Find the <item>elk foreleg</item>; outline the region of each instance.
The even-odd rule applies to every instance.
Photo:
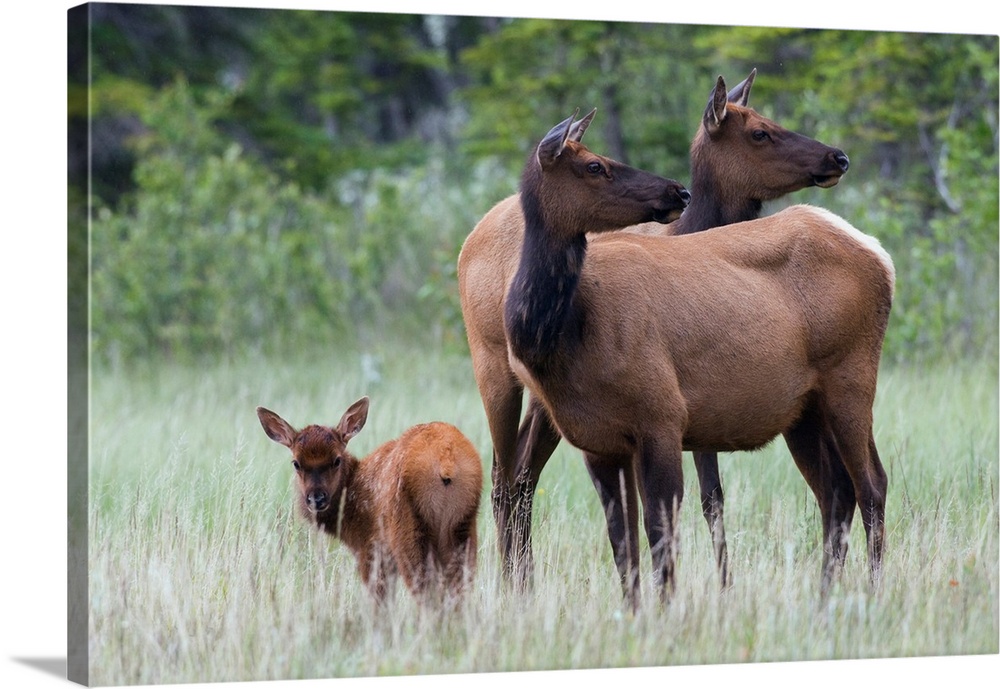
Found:
[[[362,580],[369,591],[375,603],[377,609],[381,609],[385,604],[388,597],[392,595],[396,580],[397,572],[391,557],[382,547],[370,547],[357,554],[357,567]]]
[[[560,441],[561,436],[552,424],[544,407],[533,397],[529,397],[528,406],[517,435],[516,468],[511,500],[511,550],[518,565],[517,575],[519,583],[530,586],[533,574],[533,560],[531,540],[533,501],[541,472]]]
[[[651,554],[654,583],[658,589],[661,603],[666,604],[672,595],[675,587],[675,567],[677,544],[677,516],[683,497],[683,480],[681,458],[681,444],[679,435],[676,439],[646,438],[639,442],[638,463],[638,480],[643,499],[644,521]]]
[[[585,453],[585,462],[602,504],[606,516],[608,535],[612,548],[614,560],[619,574],[623,596],[634,612],[638,610],[640,599],[640,564],[638,534],[638,504],[634,466],[629,457],[609,458]]]
[[[516,585],[523,586],[525,578],[524,568],[515,545],[514,494],[515,490],[517,433],[522,401],[522,388],[509,371],[497,371],[490,375],[477,371],[477,377],[493,444],[492,481],[491,500],[496,527],[503,579],[508,582],[514,581]]]

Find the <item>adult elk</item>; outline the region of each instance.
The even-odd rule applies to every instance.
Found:
[[[582,451],[605,508],[613,551],[625,595],[634,609],[639,604],[638,505],[628,485],[638,485],[655,579],[664,600],[674,588],[676,514],[683,496],[681,451],[754,450],[781,434],[820,506],[824,537],[822,588],[826,591],[847,554],[847,535],[857,505],[866,530],[871,579],[877,583],[881,566],[887,481],[873,438],[872,413],[881,348],[892,302],[895,276],[891,259],[878,243],[828,211],[796,205],[769,217],[682,236],[654,236],[622,232],[588,243],[590,204],[611,182],[600,174],[580,175],[580,165],[594,156],[576,140],[572,117],[550,130],[530,157],[523,171],[520,191],[525,227],[519,263],[503,308],[511,369],[545,409],[561,435]]]
[[[353,404],[334,427],[310,425],[298,431],[273,412],[259,406],[256,411],[267,437],[291,449],[302,514],[320,529],[341,540],[355,555],[361,577],[377,601],[382,601],[398,573],[408,588],[418,599],[444,592],[458,599],[475,570],[477,542],[476,523],[482,483],[482,463],[472,443],[453,425],[438,422],[418,425],[406,430],[398,439],[384,443],[362,461],[347,452],[347,443],[365,426],[370,402],[366,396]]]
[[[500,202],[479,222],[465,242],[458,263],[460,297],[475,374],[488,421],[493,445],[493,506],[505,574],[524,584],[532,572],[531,539],[532,502],[540,473],[561,439],[540,405],[532,398],[519,429],[523,387],[508,366],[506,337],[502,320],[502,304],[517,266],[524,226],[519,194]],[[849,167],[847,156],[841,151],[786,129],[747,106],[756,73],[755,69],[727,94],[725,82],[720,75],[712,92],[690,150],[693,199],[679,220],[668,225],[648,224],[632,228],[645,233],[686,234],[759,217],[763,202],[812,186],[833,187]],[[695,454],[704,516],[710,528],[722,585],[728,583],[728,562],[723,520],[723,494],[715,451]],[[590,120],[586,119],[575,128],[571,137],[579,142]]]

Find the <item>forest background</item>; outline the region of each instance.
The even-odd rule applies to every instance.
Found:
[[[897,263],[898,287],[885,349],[886,361],[911,363],[983,355],[996,362],[998,325],[997,36],[718,26],[586,20],[99,4],[92,9],[92,63],[70,54],[70,135],[91,129],[92,151],[70,151],[71,181],[90,163],[90,189],[70,185],[71,217],[91,196],[91,346],[97,365],[168,359],[185,361],[335,346],[374,348],[390,330],[397,338],[444,349],[466,348],[455,279],[455,261],[465,236],[493,203],[515,191],[525,153],[538,137],[577,108],[598,107],[599,117],[587,137],[593,149],[686,183],[688,146],[717,75],[732,85],[757,68],[751,104],[784,125],[847,151],[852,169],[835,190],[798,193],[791,201],[824,205],[882,241]],[[70,244],[71,267],[87,268],[85,243]]]

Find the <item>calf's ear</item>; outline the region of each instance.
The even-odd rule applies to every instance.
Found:
[[[297,433],[288,423],[275,413],[263,407],[257,407],[257,415],[264,430],[268,437],[277,442],[290,448]]]
[[[336,429],[342,434],[345,442],[351,439],[361,431],[366,422],[369,409],[369,397],[362,397],[348,408],[342,417]]]

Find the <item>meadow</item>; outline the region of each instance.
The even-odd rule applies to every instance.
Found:
[[[819,600],[820,523],[814,500],[780,439],[759,452],[721,455],[733,587],[720,592],[689,453],[684,458],[686,497],[681,512],[677,592],[667,609],[655,604],[644,550],[643,608],[634,616],[623,608],[598,500],[577,451],[563,443],[542,476],[534,521],[535,585],[529,594],[513,595],[500,581],[488,481],[491,443],[468,359],[463,353],[414,352],[389,344],[371,352],[335,351],[297,361],[257,358],[207,365],[151,365],[94,371],[91,395],[89,538],[91,683],[102,685],[228,681],[859,658],[998,653],[998,373],[995,359],[882,370],[875,412],[875,438],[890,479],[884,578],[876,593],[868,587],[863,528],[856,518],[845,571],[827,601]],[[463,608],[446,616],[419,609],[399,586],[387,616],[377,616],[345,548],[307,526],[294,512],[289,454],[264,436],[253,409],[262,403],[298,426],[313,422],[334,424],[349,404],[365,393],[373,399],[368,425],[350,446],[360,456],[413,423],[436,419],[455,423],[471,438],[483,457],[485,482],[479,521],[479,570]]]

